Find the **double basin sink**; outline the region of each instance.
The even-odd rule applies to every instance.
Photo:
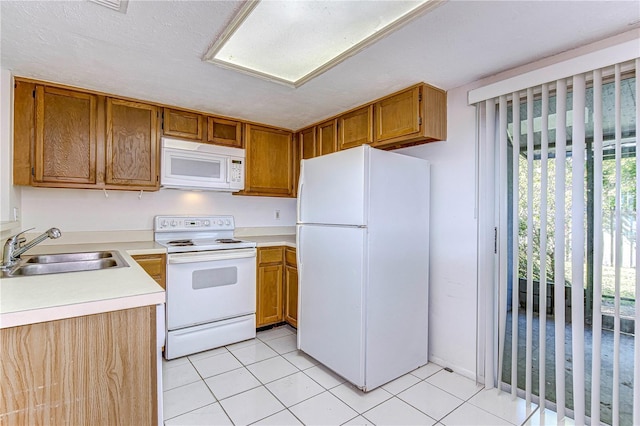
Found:
[[[0,271],[0,277],[5,278],[31,276],[52,274],[70,272],[79,272],[124,267],[128,267],[128,264],[117,251],[94,251],[90,252],[84,252],[36,255],[30,256],[24,256],[15,266],[10,269]]]

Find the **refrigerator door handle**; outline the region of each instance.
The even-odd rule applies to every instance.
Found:
[[[298,185],[297,204],[297,223],[301,223],[302,198],[302,189],[304,185],[304,160],[302,160],[301,163],[300,168],[300,172]]]
[[[300,245],[302,228],[301,226],[297,226],[296,239],[296,266],[299,273],[303,265],[302,264],[300,255],[301,249],[300,251],[301,246]]]

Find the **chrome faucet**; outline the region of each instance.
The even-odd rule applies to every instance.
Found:
[[[61,235],[61,231],[57,228],[51,228],[31,241],[25,244],[26,238],[20,236],[30,230],[35,228],[30,228],[11,237],[5,242],[4,247],[2,269],[8,269],[14,266],[19,261],[22,254],[48,238],[55,239],[59,238]]]

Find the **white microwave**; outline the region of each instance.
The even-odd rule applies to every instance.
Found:
[[[202,190],[232,192],[236,192],[244,189],[244,180],[245,150],[243,149],[198,143],[166,138],[162,138],[161,173],[160,185],[164,188]]]

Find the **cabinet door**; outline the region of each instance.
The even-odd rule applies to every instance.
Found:
[[[292,133],[281,130],[251,125],[246,125],[245,143],[246,155],[245,194],[254,195],[281,196],[293,196],[294,168]]]
[[[147,425],[158,424],[157,396],[156,313],[155,305],[134,308],[1,329],[0,338],[2,397],[0,401],[0,417],[3,425]]]
[[[299,133],[300,159],[309,159],[314,157],[317,155],[316,140],[316,127],[313,127],[300,131]]]
[[[259,327],[270,324],[281,322],[283,318],[282,293],[283,281],[283,264],[273,264],[275,265],[258,266],[257,293],[256,320],[256,326]]]
[[[172,136],[191,139],[201,141],[203,133],[203,116],[199,114],[186,111],[182,111],[168,108],[164,108],[163,117],[163,134],[167,136]]]
[[[375,142],[388,140],[394,138],[407,136],[418,133],[420,130],[421,119],[420,114],[420,87],[415,87],[380,101],[375,104]]]
[[[158,149],[157,126],[158,111],[156,106],[140,103],[109,98],[107,102],[107,124],[106,167],[105,183],[114,187],[123,187],[127,189],[158,189],[159,185],[158,178]]]
[[[318,128],[318,140],[317,155],[323,155],[331,153],[337,151],[337,120],[331,120],[317,126]]]
[[[84,184],[96,185],[96,157],[97,153],[96,124],[96,115],[97,99],[96,95],[42,86],[36,86],[36,124],[34,182],[55,183],[59,186],[75,186],[63,184]]]
[[[297,268],[289,266],[286,266],[285,277],[285,321],[297,328],[298,308],[298,277]]]
[[[338,139],[339,149],[342,150],[362,145],[363,144],[368,144],[373,142],[373,134],[372,130],[373,118],[373,105],[369,105],[346,114],[338,118]]]
[[[238,121],[234,121],[215,117],[208,117],[207,136],[207,142],[215,144],[224,145],[232,147],[241,148],[243,147],[242,138],[242,123]]]

